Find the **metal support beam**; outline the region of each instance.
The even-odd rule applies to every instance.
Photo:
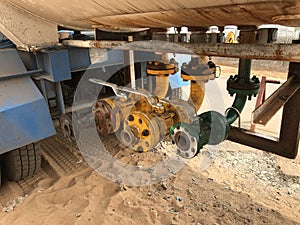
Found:
[[[134,52],[133,50],[129,50],[129,63],[130,71],[131,87],[132,89],[136,89],[136,83],[135,68]],[[129,37],[129,41],[133,41],[133,37],[131,37],[133,36]]]
[[[48,99],[48,95],[46,87],[45,80],[44,79],[40,79],[41,90],[44,97],[46,101],[47,105],[49,105]]]
[[[255,109],[257,109],[260,105],[264,103],[266,99],[266,92],[267,90],[266,85],[267,83],[276,84],[281,84],[281,82],[276,80],[266,80],[268,79],[264,76],[263,75],[261,82],[260,89],[257,98]],[[250,130],[254,132],[256,128],[256,125],[252,122]]]
[[[289,147],[290,148],[286,151],[290,151],[291,155],[296,157],[298,152],[299,141],[300,135],[300,89],[298,89],[298,90],[291,98],[286,104],[283,109],[283,113],[282,120],[280,136],[280,142],[286,146],[284,147]],[[297,82],[299,85],[300,79],[300,63],[290,63],[289,73],[288,78],[294,77],[294,82]]]
[[[284,106],[280,135],[279,139],[277,138],[269,137],[256,133],[233,127],[230,132],[229,140],[245,145],[256,148],[288,158],[295,159],[298,153],[299,142],[300,134],[300,89],[298,89],[296,93],[292,96],[289,99]],[[295,82],[299,82],[300,78],[300,63],[291,63],[289,71],[289,80]]]
[[[125,50],[123,56],[124,54],[124,64],[126,65],[125,70],[125,80],[126,84],[128,84],[130,83],[132,89],[136,89],[136,81],[135,70],[134,51],[132,50]],[[130,42],[133,41],[133,37],[132,36],[128,39]]]
[[[270,120],[278,111],[300,88],[300,82],[296,80],[294,76],[291,76],[288,80],[287,82],[286,82],[279,88],[261,105],[253,112],[253,123],[258,124],[266,125]]]
[[[65,113],[65,106],[64,102],[63,93],[62,89],[61,82],[57,82],[55,83],[56,93],[56,97],[57,107],[60,115],[66,114]]]
[[[0,76],[0,81],[13,79],[25,77],[36,77],[44,75],[46,75],[46,73],[41,70],[31,70],[33,71],[28,71],[21,73],[8,75],[4,76]]]
[[[121,41],[85,41],[67,40],[62,42],[64,46],[88,48],[103,48],[107,49],[130,50],[153,52],[173,53],[184,54],[195,54],[205,56],[209,56],[224,57],[248,59],[267,60],[273,60],[295,62],[300,62],[300,46],[296,44],[211,44],[189,43],[175,43],[157,41],[133,42],[130,43]]]

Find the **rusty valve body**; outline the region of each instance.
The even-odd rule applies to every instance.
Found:
[[[193,57],[189,64],[183,65],[181,77],[185,80],[192,80],[190,101],[185,101],[178,99],[165,100],[169,86],[168,75],[178,73],[178,64],[173,60],[167,60],[167,54],[162,55],[156,54],[160,61],[152,62],[148,62],[147,69],[148,74],[156,77],[156,87],[153,94],[145,90],[135,90],[125,87],[119,87],[113,84],[97,80],[93,80],[94,83],[100,84],[112,87],[117,96],[100,100],[95,104],[93,111],[95,118],[98,131],[102,134],[110,134],[115,133],[121,142],[126,146],[140,152],[146,152],[155,147],[164,137],[168,135],[172,126],[177,123],[191,123],[194,119],[204,99],[205,86],[205,82],[215,78],[216,68],[210,64],[205,64],[200,61],[199,57]]]
[[[99,100],[95,105],[93,109],[94,117],[95,115],[96,127],[101,135],[116,133],[121,142],[126,146],[140,152],[146,152],[155,147],[162,139],[164,137],[169,134],[169,131],[172,125],[177,122],[191,122],[190,118],[194,118],[195,110],[193,106],[189,103],[180,99],[166,100],[160,100],[156,97],[152,96],[150,101],[143,97],[131,94],[126,97],[114,97],[114,99],[107,98]]]

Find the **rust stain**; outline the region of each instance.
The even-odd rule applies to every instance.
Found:
[[[275,50],[276,58],[280,59],[283,58],[283,52],[280,46],[279,45],[276,51]]]

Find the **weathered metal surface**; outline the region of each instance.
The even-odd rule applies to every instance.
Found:
[[[91,64],[90,52],[89,49],[79,48],[68,48],[69,61],[71,70],[72,72],[83,71],[87,69]]]
[[[110,49],[112,49],[119,48],[127,44],[129,42],[123,41],[90,41],[72,40],[67,40],[63,41],[63,43],[64,46],[72,47],[91,48]],[[128,48],[124,50],[129,50]],[[37,48],[36,50],[38,50]]]
[[[0,74],[0,79],[9,75],[18,74],[26,72],[26,69],[23,63],[16,50],[14,49],[3,49],[5,50],[0,50]],[[14,62],[12,63],[7,63],[9,62]]]
[[[3,76],[0,76],[0,81],[4,80],[8,80],[17,78],[28,77],[34,77],[46,75],[42,70],[35,70],[33,71],[29,71],[21,73],[16,74],[12,74]]]
[[[97,48],[125,50],[132,50],[150,52],[157,52],[189,54],[195,54],[203,56],[230,57],[229,58],[255,59],[264,60],[273,60],[295,62],[300,62],[300,46],[296,44],[255,44],[257,45],[249,44],[209,44],[187,43],[177,43],[177,44],[166,42],[155,41],[133,42],[130,43],[121,41],[85,41],[67,40],[63,42],[63,46],[89,48]]]
[[[281,123],[280,138],[269,137],[252,132],[244,130],[237,128],[231,128],[229,140],[252,147],[260,149],[269,152],[274,153],[281,156],[293,159],[297,158],[299,144],[300,132],[300,90],[298,90],[287,102],[284,106],[282,119]],[[294,77],[294,81],[299,80],[300,76],[300,63],[291,63],[290,68],[289,74],[289,78]]]
[[[69,58],[69,54],[67,49],[59,49],[57,50],[44,50],[41,52],[37,53],[38,59],[38,68],[43,70],[48,74],[42,78],[44,78],[53,82],[58,82],[71,79],[71,71]]]
[[[49,22],[41,18],[34,16],[30,13],[27,12],[22,9],[13,6],[9,3],[5,1],[0,1],[0,31],[2,33],[19,47],[28,50],[29,47],[34,46],[50,46],[54,45],[58,43],[57,25]]]
[[[33,82],[29,77],[25,77],[6,81],[0,81],[0,125],[0,155],[11,150],[18,148],[54,135],[55,131],[53,126],[51,117],[45,101]]]
[[[256,109],[265,101],[266,89],[266,78],[264,75],[261,80],[260,88],[257,98],[255,109]],[[252,122],[250,130],[253,132],[255,131],[256,127],[256,125]]]
[[[300,137],[300,89],[298,89],[298,90],[290,99],[285,105],[283,109],[283,113],[281,126],[280,139],[281,143],[284,143],[286,148],[287,147],[289,148],[285,150],[290,152],[290,156],[294,156],[295,157],[297,156]],[[300,79],[300,63],[291,63],[289,69],[288,79],[289,78],[294,77],[294,82],[297,82],[299,85]]]
[[[262,104],[253,112],[253,123],[258,124],[266,125],[270,120],[278,111],[300,88],[300,82],[294,81],[294,77],[290,77],[286,83],[285,83],[279,88]]]
[[[255,25],[275,23],[292,26],[298,26],[300,19],[300,6],[298,0],[288,0],[284,1],[280,0],[213,0],[155,0],[151,1],[131,0],[113,0],[109,1],[103,0],[87,0],[83,1],[75,0],[69,0],[66,4],[59,0],[6,0],[24,11],[55,24],[86,29],[93,27],[115,29],[127,27],[131,28],[135,27],[140,28],[148,27],[159,28],[173,26],[203,26],[218,25],[222,26],[230,24],[243,25]]]
[[[8,76],[10,79],[13,74],[26,74],[26,70],[16,50],[14,49],[0,50],[0,124],[0,154],[4,153],[9,151],[32,143],[48,137],[54,134],[55,132],[47,105],[43,97],[31,79],[29,74],[25,77],[3,80],[2,79]]]

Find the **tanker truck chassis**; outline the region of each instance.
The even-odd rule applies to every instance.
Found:
[[[28,2],[28,8],[15,1],[1,1],[0,30],[2,40],[0,44],[0,159],[2,170],[10,180],[18,181],[32,175],[38,171],[41,165],[41,156],[38,142],[56,134],[56,127],[60,127],[67,138],[74,139],[76,136],[72,121],[72,107],[77,86],[84,73],[92,70],[103,75],[90,81],[97,85],[109,86],[114,89],[117,97],[116,105],[124,109],[122,99],[125,93],[133,99],[147,99],[143,107],[135,105],[135,111],[128,111],[124,119],[127,123],[122,134],[124,142],[128,142],[136,150],[143,152],[148,148],[152,148],[165,136],[170,136],[179,155],[188,158],[195,157],[206,144],[218,145],[226,139],[291,159],[297,158],[300,132],[300,42],[296,40],[291,44],[275,44],[271,34],[266,40],[259,42],[257,26],[262,24],[262,20],[249,19],[250,23],[237,24],[241,31],[239,43],[224,43],[217,34],[217,42],[212,41],[215,34],[207,34],[208,21],[196,26],[190,21],[193,32],[209,38],[201,38],[188,42],[185,34],[170,34],[165,30],[169,25],[180,26],[181,18],[175,18],[173,22],[157,24],[152,20],[145,24],[147,29],[138,23],[134,23],[131,29],[115,30],[116,21],[120,21],[120,26],[128,26],[128,14],[124,20],[118,15],[110,21],[108,15],[104,18],[102,27],[98,19],[93,22],[76,21],[68,24],[67,18],[60,22],[54,21],[53,17],[44,19],[39,13],[33,14]],[[198,108],[195,104],[195,96],[191,96],[192,107],[186,103],[178,104],[164,99],[166,94],[159,91],[156,95],[138,90],[136,87],[128,88],[120,87],[135,82],[135,78],[158,76],[172,75],[180,71],[183,80],[204,83],[217,77],[216,71],[218,67],[211,62],[205,63],[206,68],[200,68],[195,59],[180,68],[176,68],[176,62],[169,60],[161,65],[157,57],[168,53],[197,55],[203,57],[226,57],[239,59],[239,73],[234,77],[230,77],[227,84],[228,93],[235,97],[235,102],[224,115],[212,111],[197,115]],[[290,63],[286,82],[253,112],[253,123],[265,125],[283,106],[283,112],[279,138],[271,137],[232,125],[239,117],[247,100],[259,95],[260,81],[255,77],[250,77],[252,60],[264,60],[285,61]],[[144,142],[142,147],[135,143],[148,136],[152,128],[139,133],[134,129],[143,129],[133,122],[134,115],[142,121],[148,121],[148,118],[159,118],[156,126],[161,127],[161,120],[166,123],[166,132]],[[89,103],[76,110],[87,114],[92,112],[98,121],[102,121],[104,115],[114,117],[114,107],[103,93],[98,99],[106,106],[100,106],[95,110]],[[276,23],[293,26],[300,26],[299,20],[294,11],[300,7],[291,8],[291,15],[284,17],[278,12],[280,16],[275,17],[270,10],[266,15],[265,22],[271,22],[270,16]],[[107,58],[100,63],[92,65],[90,49],[100,49]],[[73,29],[73,35],[58,39],[58,30]],[[218,132],[223,133],[215,138],[210,138],[214,131],[214,126],[209,118],[217,120]],[[93,28],[95,32],[93,39],[81,34],[80,31]],[[110,71],[115,71],[114,78],[107,83],[103,82]],[[174,110],[178,110],[185,115],[186,119],[179,119]],[[106,119],[106,131],[111,134],[117,130],[111,129]],[[147,55],[146,62],[137,62],[143,54]],[[297,1],[283,2],[279,1],[278,5],[293,4]],[[225,6],[215,6],[216,10],[223,7],[237,7],[229,4]],[[215,19],[216,25],[225,26],[219,20]],[[89,122],[95,122],[95,118],[89,118]],[[136,20],[140,19],[139,15],[134,14]],[[126,61],[129,67],[122,68]],[[197,69],[203,71],[199,74]],[[134,69],[132,65],[139,67]]]

